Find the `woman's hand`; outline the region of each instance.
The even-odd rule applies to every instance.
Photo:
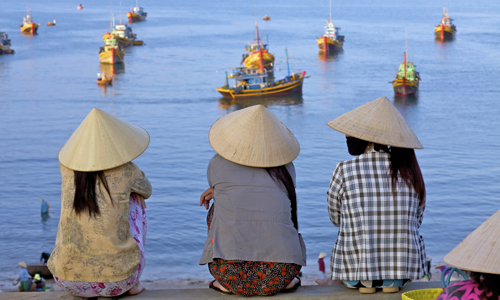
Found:
[[[138,194],[134,193],[137,204],[141,205],[144,210],[146,207],[146,203],[144,197]]]
[[[212,199],[213,199],[214,188],[209,187],[205,192],[204,191],[200,197],[200,206],[204,205],[207,210],[209,209],[210,201]]]

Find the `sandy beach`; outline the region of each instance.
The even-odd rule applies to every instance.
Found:
[[[208,287],[210,280],[181,279],[174,280],[160,279],[158,280],[146,280],[141,282],[144,287],[149,290],[183,289],[203,289]],[[302,285],[306,286],[317,285],[315,281],[319,277],[311,275],[305,275],[301,277]],[[0,284],[0,292],[13,292],[17,291],[17,286],[13,286],[10,284]],[[51,291],[63,291],[54,281],[53,279],[46,279],[47,285],[51,285]],[[435,268],[432,273],[431,281],[435,282],[440,281],[441,275],[441,271]],[[454,273],[452,281],[462,280],[462,278]],[[421,279],[420,282],[427,282],[427,279]]]

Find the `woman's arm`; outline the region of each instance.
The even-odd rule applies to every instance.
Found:
[[[342,162],[339,162],[336,167],[333,173],[328,192],[327,193],[328,197],[327,197],[329,213],[330,219],[334,226],[340,227],[341,206],[341,202],[342,196],[344,192],[343,180],[342,171]]]

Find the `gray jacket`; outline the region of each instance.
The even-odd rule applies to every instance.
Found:
[[[227,260],[260,261],[270,262],[293,263],[304,266],[306,265],[306,252],[304,243],[301,236],[295,228],[291,219],[291,206],[285,188],[278,186],[265,169],[244,166],[229,161],[216,154],[209,163],[207,174],[209,185],[214,188],[214,214],[200,263],[204,264],[212,262],[215,257]],[[295,183],[295,169],[291,162],[286,167]]]

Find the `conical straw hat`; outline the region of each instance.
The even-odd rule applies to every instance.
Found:
[[[209,132],[209,141],[214,150],[221,156],[226,159],[235,163],[247,166],[264,168],[284,165],[294,160],[298,155],[300,151],[299,143],[291,131],[273,114],[268,109],[261,105],[256,105],[229,114],[216,121],[212,126]]]
[[[59,160],[61,164],[70,169],[85,172],[105,170],[117,167],[131,161],[143,153],[149,145],[150,137],[146,130],[111,115],[98,109],[94,108],[87,116],[59,152]]]
[[[484,273],[496,274],[500,274],[500,209],[496,213],[489,218],[475,230],[466,237],[461,243],[445,256],[443,260],[446,265],[465,270]]]
[[[423,147],[414,133],[402,116],[386,97],[381,97],[373,101],[360,106],[342,115],[327,123],[328,126],[340,132],[363,140],[380,144],[403,148],[422,149]]]

